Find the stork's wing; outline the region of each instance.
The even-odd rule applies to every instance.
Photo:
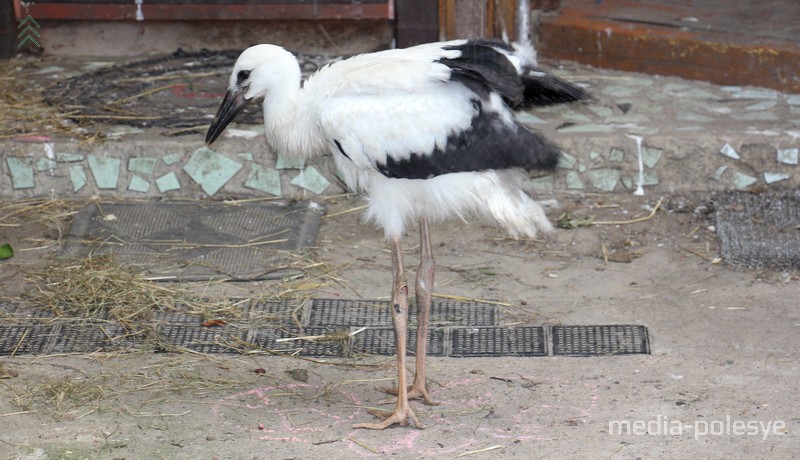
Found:
[[[499,40],[487,39],[470,40],[449,42],[442,47],[443,50],[457,50],[460,54],[456,58],[446,57],[438,61],[452,69],[451,79],[460,81],[478,93],[490,91],[498,93],[511,108],[539,106],[590,100],[590,96],[585,90],[538,68],[535,59],[533,49],[517,48]]]
[[[514,53],[513,48],[500,42],[481,40],[462,40],[363,55],[333,64],[308,81],[306,88],[318,104],[319,125],[334,155],[341,155],[359,169],[376,169],[389,178],[425,178],[455,172],[513,168],[540,169],[555,167],[559,150],[542,136],[516,123],[509,108],[523,103],[533,85],[527,81],[534,78],[540,89],[546,88],[543,98],[554,101],[556,96],[545,92],[562,93],[572,86],[541,72],[532,73],[532,62]],[[568,100],[577,93],[563,97]]]
[[[552,168],[557,160],[559,150],[542,136],[516,123],[511,113],[496,93],[483,101],[462,85],[451,82],[442,85],[436,91],[363,95],[330,99],[320,113],[320,126],[334,155],[341,155],[356,168],[377,170],[387,177],[415,179],[432,177],[448,173],[519,167],[530,169]]]

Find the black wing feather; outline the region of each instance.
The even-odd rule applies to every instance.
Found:
[[[437,61],[451,68],[451,80],[458,81],[464,84],[474,92],[484,98],[491,92],[497,92],[509,106],[513,107],[522,103],[524,94],[524,86],[514,66],[498,48],[500,44],[505,45],[502,41],[482,40],[471,40],[461,45],[444,47],[445,50],[461,50],[461,56],[451,59],[441,59]]]
[[[590,95],[582,88],[537,68],[524,66],[520,75],[504,53],[515,53],[513,47],[501,40],[477,39],[468,41],[460,45],[444,47],[445,50],[460,50],[461,56],[451,59],[440,59],[439,62],[451,68],[451,80],[459,81],[475,93],[485,99],[490,92],[497,92],[512,109],[591,100]]]
[[[524,100],[520,107],[544,106],[573,102],[588,101],[592,98],[587,91],[580,87],[557,77],[553,75],[534,68],[526,68],[521,78],[524,89]]]
[[[540,134],[534,132],[519,124],[509,124],[500,119],[498,114],[481,110],[472,121],[470,128],[462,132],[450,134],[444,149],[437,148],[432,152],[414,152],[409,157],[400,160],[388,157],[386,162],[375,165],[383,175],[390,178],[425,179],[449,173],[516,168],[531,170],[553,169],[557,164],[560,152],[557,146]]]
[[[463,131],[451,133],[444,148],[437,148],[432,152],[415,152],[403,159],[388,157],[385,163],[376,164],[377,169],[388,178],[425,179],[448,173],[516,168],[531,170],[544,170],[556,168],[560,154],[558,147],[543,136],[515,122],[510,123],[501,119],[497,112],[483,109],[493,92],[500,95],[507,106],[513,108],[549,105],[590,99],[589,94],[580,87],[533,67],[523,67],[521,75],[507,57],[506,53],[514,53],[514,48],[500,40],[478,39],[443,48],[462,51],[458,57],[437,60],[451,69],[450,79],[466,86],[476,95],[472,102],[477,112],[469,128]]]

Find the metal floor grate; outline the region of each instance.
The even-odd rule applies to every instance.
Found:
[[[727,263],[752,267],[769,266],[783,268],[800,268],[800,190],[790,192],[769,192],[758,194],[735,192],[720,195],[715,200],[714,222],[720,240],[720,251],[723,258]]]
[[[0,355],[37,354],[46,354],[50,351],[47,346],[54,334],[55,327],[38,325],[14,325],[0,327]]]
[[[650,354],[650,348],[648,332],[644,326],[638,325],[605,325],[601,326],[552,326],[553,354],[563,356],[586,356],[636,354]]]
[[[256,331],[252,341],[258,347],[283,354],[309,356],[350,356],[352,352],[352,344],[348,329],[341,329],[318,327],[309,327],[302,330],[295,330],[265,329]],[[314,339],[299,339],[302,337],[314,337]]]
[[[138,342],[134,337],[129,337],[121,326],[109,323],[99,324],[67,325],[61,327],[51,344],[52,352],[65,353],[89,353],[97,351],[110,351],[134,347]]]
[[[395,347],[396,343],[395,338],[395,331],[391,328],[374,328],[364,330],[362,334],[359,334],[354,337],[353,349],[354,353],[388,355],[394,355],[396,352]],[[446,337],[449,331],[437,328],[429,330],[427,345],[427,356],[446,356]],[[407,336],[407,355],[414,355],[416,347],[416,328],[409,328]]]
[[[0,305],[5,322],[0,327],[0,355],[75,353],[152,348],[156,351],[186,349],[201,353],[219,354],[258,350],[284,355],[343,357],[364,354],[391,355],[395,354],[395,337],[391,322],[379,324],[381,304],[387,318],[388,303],[377,301],[316,300],[304,306],[290,302],[254,302],[229,299],[241,309],[222,325],[203,325],[205,319],[185,312],[158,312],[149,330],[128,330],[111,321],[87,321],[76,318],[54,318],[49,311],[15,304]],[[507,327],[494,324],[475,326],[469,322],[482,324],[497,319],[496,306],[470,302],[442,302],[434,305],[442,325],[429,328],[428,355],[454,357],[547,356],[552,341],[552,354],[562,356],[588,356],[650,353],[648,331],[643,325],[588,326],[541,326]],[[407,353],[413,356],[416,346],[416,327],[410,324],[407,339]],[[356,310],[355,314],[342,316],[341,309],[353,305]],[[322,318],[332,318],[329,324],[311,324],[324,322]]]
[[[392,320],[388,309],[389,301],[324,299],[315,299],[312,304],[309,319],[309,325],[366,326],[390,326]],[[430,319],[430,325],[434,327],[459,326],[491,326],[497,323],[498,316],[496,306],[489,304],[474,302],[433,301],[431,306]],[[418,312],[415,304],[409,307],[409,325],[415,325]]]
[[[479,328],[459,328],[451,331],[451,351],[450,356],[459,357],[514,356],[547,356],[547,350],[545,338],[546,334],[544,327],[529,327],[507,328],[483,327]]]
[[[198,324],[193,325],[175,324],[167,324],[159,327],[159,332],[164,341],[174,346],[183,347],[196,352],[215,354],[227,352],[239,352],[246,339],[245,331],[232,327],[205,327]]]
[[[315,245],[322,213],[321,207],[313,203],[301,203],[294,205],[284,205],[277,203],[242,203],[233,205],[220,202],[188,203],[178,202],[124,203],[89,204],[77,214],[67,237],[62,256],[83,257],[90,255],[112,254],[121,262],[139,267],[147,273],[149,278],[162,281],[179,280],[253,280],[279,278],[287,274],[287,252]]]

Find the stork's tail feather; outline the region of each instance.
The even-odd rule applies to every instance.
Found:
[[[491,194],[486,197],[486,205],[493,218],[505,228],[513,238],[525,237],[534,238],[541,233],[547,233],[553,230],[552,224],[547,217],[542,206],[531,198],[523,191],[516,189],[508,189],[505,194]]]
[[[475,39],[449,44],[442,48],[447,51],[458,50],[462,54],[453,58],[442,58],[437,61],[451,68],[451,79],[460,82],[476,93],[486,97],[491,92],[497,92],[511,108],[521,108],[591,100],[589,93],[580,87],[541,70],[537,67],[535,50],[531,46],[518,44],[510,45],[499,40],[487,39]]]
[[[455,215],[467,222],[477,216],[486,222],[497,223],[515,238],[524,237],[533,238],[542,233],[551,231],[553,227],[540,204],[532,199],[523,189],[528,179],[527,173],[519,168],[499,171],[468,172],[442,175],[426,180],[377,180],[372,183],[365,215],[367,220],[382,226],[387,239],[404,234],[408,225],[413,225],[417,216],[425,215],[431,223],[440,222]]]
[[[546,72],[533,68],[526,68],[521,77],[524,88],[524,101],[521,107],[545,106],[564,103],[586,101],[591,100],[591,96],[587,91],[573,83],[566,81]]]
[[[481,196],[483,203],[482,210],[487,213],[486,217],[489,217],[502,225],[513,238],[527,237],[534,238],[539,234],[551,232],[553,227],[542,206],[527,194],[523,189],[528,176],[520,170],[507,170],[505,171],[496,171],[486,176],[491,181],[497,183],[490,192],[484,192]]]
[[[543,135],[537,132],[533,131],[522,125],[519,125],[518,131],[516,139],[520,146],[519,151],[527,153],[527,163],[516,164],[512,166],[520,166],[527,170],[552,170],[556,168],[560,158],[560,148]]]

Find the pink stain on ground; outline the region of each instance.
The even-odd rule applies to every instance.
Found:
[[[332,426],[348,420],[354,420],[359,409],[354,409],[350,415],[345,418],[339,413],[333,413],[314,407],[305,408],[301,411],[275,407],[273,399],[279,397],[285,397],[287,392],[296,393],[312,391],[318,394],[323,388],[304,384],[291,384],[281,387],[275,386],[261,387],[228,396],[214,404],[211,409],[212,414],[220,416],[223,409],[234,410],[240,408],[258,412],[257,417],[252,426],[239,426],[240,429],[251,430],[267,434],[259,439],[275,441],[309,442],[297,435],[302,434],[324,432],[330,430]],[[347,405],[359,406],[360,402],[355,395],[348,393],[342,393],[348,400]],[[301,424],[294,423],[293,416],[302,415],[303,420]],[[264,424],[264,428],[260,431],[257,427],[259,422]],[[256,398],[259,402],[246,401],[246,398]],[[333,410],[341,409],[342,405],[337,405]]]
[[[532,393],[531,406],[521,406],[509,413],[493,416],[493,408],[504,404],[502,391],[499,397],[484,388],[488,380],[484,377],[472,377],[455,382],[451,382],[443,388],[464,399],[456,401],[442,400],[442,405],[435,409],[415,403],[419,415],[430,428],[426,431],[409,428],[392,428],[375,435],[363,430],[350,431],[344,439],[361,439],[372,451],[354,442],[348,442],[348,449],[357,457],[383,457],[387,455],[404,453],[422,457],[430,457],[461,452],[485,442],[487,438],[506,441],[545,440],[554,439],[544,433],[548,428],[541,423],[541,413],[557,414],[565,420],[591,417],[599,401],[598,386],[554,378],[524,378],[528,380],[570,387],[581,386],[587,391],[582,404],[560,404],[538,403],[537,393]],[[232,411],[239,409],[257,412],[252,425],[238,427],[258,434],[260,440],[305,443],[314,442],[308,434],[326,432],[345,432],[356,420],[361,421],[370,417],[362,408],[362,401],[354,394],[340,390],[331,397],[341,400],[329,408],[321,409],[310,397],[307,405],[298,410],[296,404],[290,403],[288,408],[279,407],[284,401],[276,398],[322,394],[325,387],[305,384],[291,384],[284,386],[265,386],[228,396],[211,406],[211,413],[225,418],[223,410]],[[440,445],[442,432],[454,434],[446,439],[458,445]],[[464,416],[483,411],[488,413],[477,418]],[[459,439],[455,433],[470,433],[471,437]],[[257,430],[258,423],[264,423],[264,430]]]
[[[519,376],[524,380],[550,383],[552,385],[574,386],[579,384],[586,389],[588,394],[583,404],[578,405],[552,404],[535,404],[536,398],[535,394],[531,405],[526,407],[520,407],[511,414],[500,415],[498,419],[468,426],[462,424],[458,429],[498,440],[550,440],[554,438],[545,434],[547,427],[541,423],[535,422],[543,417],[539,416],[545,410],[549,413],[562,414],[565,420],[591,417],[598,403],[599,397],[596,385],[583,384],[573,381],[556,378],[543,378]],[[497,399],[491,391],[486,391],[481,394],[460,402],[460,406],[467,409],[479,409],[483,407],[492,407],[498,403]],[[459,387],[474,387],[479,388],[487,383],[485,378],[471,378],[451,383],[446,388],[453,390],[458,394],[469,394]]]
[[[36,143],[50,142],[54,139],[48,136],[36,135],[21,135],[10,138],[11,141],[15,142]]]
[[[432,457],[437,458],[443,455],[450,455],[462,452],[477,444],[476,439],[470,439],[460,444],[446,447],[418,447],[418,440],[425,444],[436,444],[435,440],[425,439],[436,435],[433,431],[429,437],[428,431],[411,428],[390,428],[385,431],[381,432],[379,436],[389,438],[386,443],[375,445],[372,440],[363,443],[376,451],[370,451],[355,442],[350,441],[347,446],[353,454],[363,458],[385,458],[389,455],[398,454],[412,454],[416,458]],[[363,440],[365,436],[365,430],[356,430],[348,434],[348,439],[354,439]],[[393,436],[396,431],[399,436]]]

